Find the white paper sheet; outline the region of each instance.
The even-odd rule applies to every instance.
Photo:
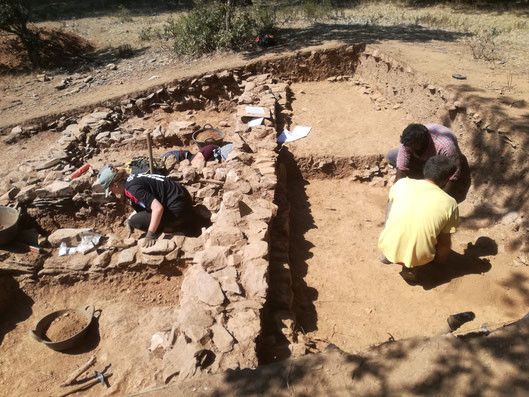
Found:
[[[278,136],[277,140],[279,144],[291,142],[305,137],[310,133],[311,127],[305,126],[297,126],[291,131],[289,131],[285,128],[282,133]]]
[[[246,124],[250,127],[254,127],[257,126],[262,125],[264,118],[256,118],[258,119],[253,119],[249,122]]]
[[[266,113],[266,111],[263,107],[253,106],[246,106],[245,108],[245,112],[251,114],[259,115],[263,115],[263,117]]]
[[[96,233],[90,232],[81,234],[81,240],[78,246],[71,247],[67,247],[66,243],[62,242],[59,247],[59,251],[58,255],[61,256],[69,255],[77,253],[85,254],[93,250],[99,243],[102,236]]]

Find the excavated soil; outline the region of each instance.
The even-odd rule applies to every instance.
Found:
[[[52,322],[46,331],[46,336],[50,341],[54,342],[63,341],[68,339],[77,334],[81,331],[86,327],[87,323],[86,317],[79,314],[74,311],[70,311],[63,314]]]
[[[313,127],[311,133],[305,138],[289,145],[295,157],[303,157],[311,155],[322,157],[327,155],[334,156],[347,156],[370,155],[385,153],[388,149],[388,144],[396,145],[400,133],[411,119],[407,112],[401,108],[393,109],[396,104],[390,104],[387,109],[378,106],[370,95],[364,94],[365,88],[350,81],[343,83],[331,83],[326,81],[298,83],[292,85],[294,96],[292,104],[293,115],[292,120],[292,125],[304,125]]]
[[[304,183],[300,181],[291,185],[293,233],[291,255],[293,259],[295,306],[300,326],[309,336],[331,342],[346,351],[358,351],[387,340],[392,337],[398,340],[410,337],[435,335],[446,331],[446,319],[450,314],[472,310],[477,318],[462,329],[477,329],[484,323],[493,327],[521,317],[527,312],[529,280],[529,273],[525,267],[513,267],[513,254],[506,251],[508,229],[503,225],[475,230],[464,222],[454,238],[453,253],[446,267],[431,267],[420,274],[419,285],[411,286],[400,276],[400,265],[382,265],[378,259],[377,240],[383,226],[388,189],[340,180],[311,179]],[[494,245],[499,245],[499,253],[494,253]],[[463,208],[461,216],[465,217],[468,213]],[[473,249],[467,249],[468,245],[478,245]]]
[[[288,196],[290,203],[290,255],[297,329],[310,337],[332,343],[347,351],[358,350],[393,339],[440,334],[446,330],[446,317],[453,313],[472,310],[477,318],[464,329],[477,329],[484,322],[493,327],[521,317],[529,301],[529,269],[515,264],[511,238],[512,224],[500,222],[476,222],[476,206],[484,201],[476,187],[471,189],[467,201],[461,206],[462,226],[455,236],[452,258],[447,266],[426,268],[420,272],[418,285],[409,285],[399,274],[399,266],[379,263],[376,242],[382,229],[390,176],[384,176],[371,183],[361,183],[343,175],[327,174],[326,179],[314,178],[295,166],[288,170]],[[181,278],[159,275],[148,277],[133,273],[128,275],[67,285],[29,285],[19,292],[20,297],[0,329],[0,385],[23,395],[53,393],[72,370],[96,353],[102,367],[111,363],[116,369],[111,388],[106,393],[118,395],[147,388],[159,381],[159,364],[146,348],[152,334],[172,325],[168,322],[178,301]],[[363,83],[323,81],[293,84],[292,125],[309,125],[313,129],[308,137],[288,145],[295,161],[306,157],[365,158],[366,164],[396,145],[402,128],[414,120],[400,103],[389,103]],[[88,337],[89,342],[84,349],[66,354],[51,351],[27,336],[34,319],[64,307],[84,307],[87,303],[103,309],[99,320]],[[19,156],[31,156],[57,137],[56,133],[43,133],[10,147],[9,165],[15,165]],[[92,159],[94,167],[106,162],[123,162],[140,149],[136,147],[123,147],[118,150],[107,150]],[[145,118],[128,120],[128,125],[149,128],[180,116],[157,111]],[[214,125],[228,119],[228,115],[211,111],[181,113],[185,119],[194,118],[200,126],[207,121]],[[26,370],[29,357],[33,363],[33,370],[24,378],[16,375]],[[456,132],[460,138],[463,131],[459,124]]]
[[[17,395],[57,395],[66,390],[59,386],[73,371],[87,361],[94,354],[97,358],[97,364],[89,370],[88,376],[95,370],[100,371],[111,363],[114,375],[111,388],[103,392],[100,385],[94,387],[88,394],[93,395],[109,394],[120,395],[147,387],[155,383],[161,360],[148,351],[151,336],[165,327],[171,328],[172,313],[178,302],[181,278],[159,275],[147,277],[138,273],[111,277],[97,281],[86,281],[70,285],[59,284],[27,286],[18,291],[16,302],[4,317],[0,329],[0,395],[9,395],[15,390]],[[53,311],[68,308],[83,308],[87,305],[94,305],[96,310],[101,310],[99,320],[94,320],[83,343],[63,353],[54,351],[30,337],[29,333],[38,319]],[[49,330],[48,336],[66,335],[70,329]],[[28,362],[32,363],[29,371]]]

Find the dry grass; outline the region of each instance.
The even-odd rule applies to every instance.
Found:
[[[168,19],[177,17],[178,13],[165,12],[154,15],[146,15],[136,16],[121,9],[117,12],[109,15],[68,20],[38,23],[38,25],[59,28],[66,31],[71,31],[89,40],[98,47],[117,47],[124,44],[128,44],[134,48],[141,48],[146,46],[145,40],[141,38],[143,32],[150,30],[151,32],[162,31],[165,23]],[[157,40],[152,40],[148,45],[163,45],[164,43]]]
[[[357,6],[339,9],[328,7],[307,10],[301,7],[287,6],[277,12],[279,26],[292,26],[309,23],[317,20],[321,22],[346,23],[374,26],[419,25],[430,28],[464,32],[471,34],[466,40],[469,50],[477,58],[492,60],[504,59],[507,52],[516,57],[526,58],[525,52],[529,44],[529,17],[519,10],[507,11],[483,11],[469,7],[458,7],[446,5],[411,7],[396,0],[391,2],[371,1],[362,1]],[[40,24],[73,32],[89,40],[98,47],[115,47],[125,44],[138,48],[149,46],[160,46],[169,48],[170,44],[164,42],[162,33],[167,20],[176,18],[182,13],[176,12],[159,12],[152,15],[136,15],[132,10],[122,7],[105,16],[90,17],[53,22],[45,22]]]

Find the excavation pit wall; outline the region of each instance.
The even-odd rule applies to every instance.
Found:
[[[211,226],[204,228],[199,236],[182,236],[162,235],[154,246],[147,249],[141,248],[141,240],[126,238],[123,220],[126,215],[122,204],[105,198],[91,171],[70,182],[65,176],[71,171],[66,157],[46,171],[58,179],[36,180],[31,190],[27,189],[16,200],[22,203],[25,222],[32,222],[53,232],[46,238],[51,247],[46,255],[34,258],[27,254],[11,254],[2,267],[18,276],[18,280],[34,283],[31,288],[61,284],[67,289],[83,280],[89,283],[119,278],[157,276],[177,277],[181,288],[178,297],[179,303],[169,330],[160,329],[155,338],[163,338],[163,347],[155,345],[156,356],[163,355],[157,378],[167,382],[176,377],[185,378],[203,370],[214,371],[257,366],[256,341],[261,329],[261,311],[266,298],[268,265],[269,226],[277,210],[274,200],[276,181],[276,98],[286,98],[287,84],[279,84],[268,75],[248,76],[242,88],[244,93],[253,96],[252,105],[261,107],[270,113],[262,126],[247,128],[244,102],[233,107],[229,122],[238,133],[228,133],[224,141],[233,142],[234,148],[224,162],[213,161],[197,166],[186,160],[168,165],[170,177],[185,184],[202,213],[211,218]],[[79,127],[83,122],[72,124],[60,145],[67,145],[66,150],[84,145],[96,148],[92,153],[85,152],[83,161],[91,160],[98,149],[107,149],[107,142],[98,140],[98,126],[106,126],[112,112],[103,111],[83,117],[96,121],[88,127]],[[68,216],[75,217],[80,211],[89,217],[92,212],[97,223],[91,230],[104,233],[101,245],[93,252],[58,257],[59,244],[75,245],[82,231],[78,227],[89,226],[81,220],[67,220]],[[178,129],[180,145],[190,145],[189,137],[196,127],[180,124]],[[158,126],[163,136],[154,141],[156,145],[170,147],[175,143],[168,140],[167,128]],[[121,149],[136,143],[126,139],[116,145]],[[57,228],[63,220],[63,225],[77,228]],[[89,143],[90,137],[96,137],[94,143]],[[275,88],[273,96],[269,87]]]
[[[35,280],[68,282],[101,277],[126,271],[162,273],[186,267],[173,327],[159,330],[159,336],[164,342],[161,376],[163,382],[194,375],[198,372],[213,372],[234,368],[246,368],[292,355],[300,355],[315,349],[315,345],[300,334],[293,311],[292,274],[289,263],[289,213],[287,168],[291,167],[303,178],[350,178],[354,181],[386,185],[389,171],[381,153],[367,156],[288,156],[277,162],[276,133],[284,127],[291,128],[292,109],[289,82],[328,80],[332,83],[350,82],[361,85],[379,107],[400,106],[407,109],[415,121],[445,120],[445,124],[456,126],[463,145],[469,146],[474,135],[486,130],[486,141],[504,151],[511,149],[493,132],[505,124],[484,111],[476,118],[477,108],[468,109],[458,94],[424,81],[410,68],[376,51],[366,51],[363,44],[319,51],[300,52],[293,56],[253,63],[245,67],[200,76],[114,102],[105,103],[93,113],[81,117],[73,115],[12,131],[5,141],[16,143],[43,129],[53,128],[61,132],[58,150],[34,163],[21,165],[30,176],[7,175],[14,185],[20,184],[19,192],[6,192],[2,199],[21,202],[31,219],[44,220],[46,211],[53,207],[59,213],[77,200],[81,207],[97,209],[109,204],[110,218],[101,220],[122,231],[122,225],[111,221],[125,215],[120,207],[107,203],[101,195],[88,194],[93,180],[88,174],[77,181],[84,186],[68,193],[66,201],[36,201],[35,190],[42,189],[40,177],[55,172],[67,174],[77,167],[114,148],[144,150],[146,130],[123,129],[123,125],[135,118],[148,118],[157,112],[172,113],[203,109],[233,113],[233,129],[241,133],[230,135],[236,146],[228,161],[199,171],[184,162],[173,169],[172,176],[188,185],[195,199],[211,213],[213,224],[198,237],[166,237],[150,255],[118,235],[112,246],[123,244],[119,253],[93,255],[76,269],[66,269],[64,260],[49,258],[33,267],[22,265],[17,270]],[[157,146],[191,145],[190,136],[197,126],[183,124],[161,125],[151,130]],[[263,126],[248,129],[239,117],[238,108],[247,105],[262,106],[270,110],[271,116]],[[201,185],[198,179],[217,180],[213,185]],[[47,231],[58,228],[56,220],[48,224]],[[47,178],[46,186],[55,179]],[[473,152],[470,159],[478,159]]]

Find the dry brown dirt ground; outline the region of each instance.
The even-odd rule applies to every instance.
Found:
[[[296,179],[289,186],[289,196],[292,202],[292,266],[295,276],[296,305],[301,327],[309,336],[329,341],[346,351],[358,351],[393,337],[397,339],[438,334],[445,329],[447,315],[472,310],[477,318],[466,325],[467,329],[477,328],[484,323],[499,325],[519,318],[526,313],[529,300],[529,270],[515,264],[516,253],[510,249],[511,225],[500,222],[478,227],[468,217],[481,199],[481,191],[471,188],[466,201],[460,205],[461,226],[453,241],[453,253],[446,268],[432,268],[424,272],[418,286],[411,286],[399,276],[400,265],[382,265],[378,260],[377,240],[384,223],[388,187],[372,186],[347,179],[309,179],[305,181]],[[307,138],[288,144],[294,157],[331,155],[344,156],[382,154],[397,145],[400,132],[411,120],[402,108],[375,111],[376,103],[363,93],[361,87],[350,82],[335,83],[325,82],[293,83],[293,124],[311,125],[312,129]]]
[[[464,222],[455,240],[453,263],[440,282],[425,277],[418,286],[409,286],[399,275],[396,266],[383,266],[377,262],[376,241],[382,226],[387,188],[355,184],[346,180],[309,180],[307,184],[292,185],[294,215],[299,220],[293,226],[293,239],[296,262],[293,267],[299,282],[296,306],[303,330],[313,337],[328,340],[347,350],[361,349],[388,339],[437,334],[443,331],[447,314],[473,309],[477,319],[467,327],[475,328],[486,322],[492,326],[520,317],[529,302],[529,276],[526,268],[515,268],[509,251],[507,226],[499,224],[476,229]],[[157,331],[176,301],[178,287],[169,280],[160,280],[162,298],[147,296],[155,302],[141,301],[144,286],[116,281],[110,284],[77,284],[71,287],[57,286],[28,291],[25,317],[14,324],[6,324],[0,354],[0,377],[2,394],[22,390],[29,395],[52,391],[67,374],[90,355],[66,355],[60,364],[49,359],[54,353],[26,336],[35,318],[60,305],[95,303],[107,307],[100,320],[101,336],[96,352],[101,352],[101,363],[113,363],[125,381],[115,383],[110,391],[118,395],[124,390],[140,390],[152,383],[135,374],[149,372],[146,345],[152,334]],[[295,85],[295,123],[312,125],[314,129],[307,140],[299,143],[299,152],[306,154],[321,148],[323,152],[343,155],[381,153],[396,144],[398,132],[409,121],[404,110],[398,109],[380,112],[370,111],[371,103],[351,86],[331,86],[326,83]],[[122,74],[102,70],[106,83],[66,95],[54,89],[51,82],[41,83],[23,76],[0,83],[2,116],[0,123],[4,126],[51,112],[60,112],[188,75],[237,65],[245,61],[239,56],[211,57],[194,63],[158,67],[150,66],[137,72],[131,59],[117,65]],[[528,115],[526,105],[515,105],[529,93],[528,84],[517,71],[509,71],[508,66],[477,63],[456,44],[443,42],[413,43],[384,42],[379,46],[442,84],[470,84],[484,100],[496,101],[505,113],[522,120]],[[56,139],[55,133],[46,133],[21,143],[12,157],[3,146],[2,156],[8,166],[16,164],[18,156],[32,156],[45,147],[44,142]],[[498,254],[475,249],[471,260],[465,252],[468,243],[475,244],[481,236],[498,245]],[[318,368],[337,373],[344,370],[342,365],[320,363]],[[282,367],[287,385],[295,378],[293,366]],[[469,75],[466,83],[455,82],[450,76],[454,71]],[[392,376],[404,380],[414,368],[406,368]],[[463,217],[474,201],[471,190],[468,201],[462,206]],[[21,377],[12,373],[28,373],[28,356],[33,364],[29,375]],[[354,139],[343,135],[351,125]],[[461,366],[453,369],[455,373],[464,372]],[[323,133],[331,135],[332,139],[322,139]],[[128,292],[123,285],[133,285]],[[136,334],[141,321],[141,335]]]
[[[79,282],[73,285],[40,285],[35,288],[30,285],[18,294],[16,302],[6,320],[0,325],[0,396],[17,395],[31,396],[42,395],[58,395],[66,390],[60,386],[72,372],[86,362],[94,354],[97,358],[97,363],[86,375],[91,376],[94,370],[101,371],[108,365],[112,365],[111,387],[104,394],[122,395],[127,391],[143,389],[155,384],[157,371],[161,361],[148,351],[151,336],[165,328],[171,329],[170,319],[178,302],[181,278],[159,275],[147,278],[138,273],[103,280]],[[59,353],[34,340],[29,333],[41,317],[60,308],[82,308],[92,304],[100,313],[99,318],[91,328],[87,337],[87,343],[78,349],[69,350],[67,354]],[[101,393],[93,389],[88,395]]]

